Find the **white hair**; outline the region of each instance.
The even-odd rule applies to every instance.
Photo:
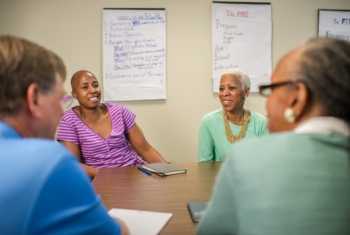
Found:
[[[242,87],[244,87],[244,90],[249,90],[251,85],[249,76],[241,71],[237,69],[231,69],[233,70],[229,70],[222,72],[220,78],[221,78],[225,75],[230,75],[230,76],[239,78],[241,83]]]

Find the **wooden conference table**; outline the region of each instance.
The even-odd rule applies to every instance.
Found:
[[[221,163],[213,163],[200,163],[176,164],[188,169],[187,174],[183,174],[161,177],[154,175],[148,176],[143,173],[134,167],[107,169],[100,170],[93,183],[95,189],[108,209],[117,208],[144,210],[173,213],[173,215],[169,222],[162,230],[160,234],[195,234],[196,228],[191,219],[187,209],[187,202],[192,200],[197,201],[207,201],[210,197],[215,179]]]

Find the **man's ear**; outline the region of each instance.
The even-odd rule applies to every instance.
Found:
[[[26,99],[25,100],[29,111],[31,115],[32,116],[36,117],[40,117],[41,115],[41,110],[40,106],[39,99],[40,94],[38,85],[35,83],[31,83],[27,89],[26,95]]]
[[[289,107],[291,107],[293,110],[297,121],[306,111],[308,102],[309,95],[308,91],[306,87],[303,83],[297,83],[296,85],[295,92],[293,98]]]

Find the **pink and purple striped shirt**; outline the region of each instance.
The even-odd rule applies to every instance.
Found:
[[[132,165],[138,165],[143,163],[143,161],[133,149],[127,137],[128,130],[135,125],[135,114],[130,111],[125,107],[119,104],[113,104],[105,103],[111,120],[112,130],[109,136],[105,139],[88,127],[73,110],[73,108],[65,112],[59,124],[57,132],[57,140],[71,142],[79,146],[81,153],[81,158],[85,164],[98,168],[121,167]]]

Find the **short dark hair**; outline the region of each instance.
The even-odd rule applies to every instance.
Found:
[[[24,99],[29,85],[36,83],[38,86],[41,92],[49,92],[55,84],[57,75],[65,81],[66,73],[66,68],[61,58],[53,52],[28,40],[12,36],[7,35],[3,36],[0,36],[0,115],[14,115],[22,108]]]
[[[299,63],[299,70],[300,74],[304,79],[310,91],[310,103],[312,104],[317,102],[323,107],[325,114],[343,119],[345,121],[350,125],[350,101],[349,97],[350,93],[350,42],[342,40],[329,38],[314,38],[307,41],[302,51],[301,57]]]

